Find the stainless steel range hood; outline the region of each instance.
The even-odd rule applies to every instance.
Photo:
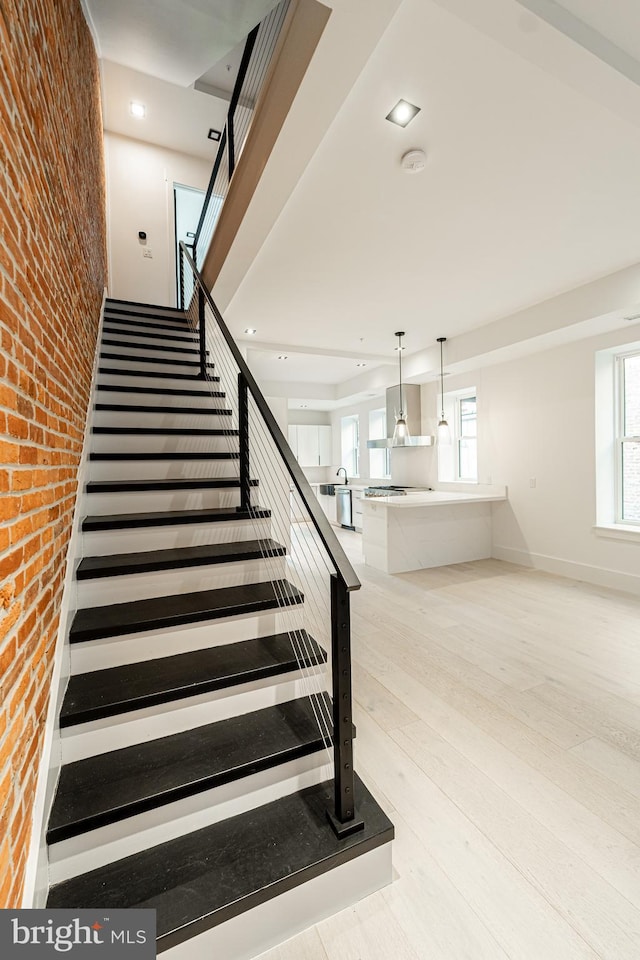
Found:
[[[420,435],[421,425],[421,412],[420,389],[419,385],[403,383],[403,398],[407,424],[410,435],[409,440],[393,441],[393,432],[396,419],[396,413],[400,408],[400,390],[399,385],[386,389],[386,415],[388,438],[367,441],[367,449],[377,449],[423,447],[432,446],[435,442],[434,436]]]

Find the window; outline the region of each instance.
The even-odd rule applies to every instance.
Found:
[[[476,389],[472,387],[444,394],[444,413],[450,428],[451,444],[438,444],[438,479],[443,482],[457,481],[475,483],[478,477],[477,458],[477,402]],[[437,419],[440,419],[440,398],[438,398]]]
[[[389,479],[391,475],[390,449],[371,449],[369,452],[369,477],[379,479]],[[374,410],[369,412],[369,439],[383,439],[387,437],[386,409],[385,408]]]
[[[341,418],[341,465],[346,468],[348,477],[359,477],[359,419],[357,415],[353,415]]]
[[[640,524],[640,352],[618,355],[616,372],[617,412],[616,467],[617,489],[616,522],[628,524]]]
[[[473,482],[477,481],[477,399],[475,394],[457,397],[455,407],[456,419],[455,423],[456,453],[456,479]]]

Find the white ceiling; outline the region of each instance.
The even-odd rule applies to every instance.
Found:
[[[83,0],[98,38],[101,57],[180,86],[189,86],[233,49],[276,4],[279,0]]]
[[[605,6],[598,0],[484,0],[480,8],[476,0],[327,0],[334,10],[215,291],[233,332],[242,340],[245,326],[257,327],[260,348],[250,348],[258,379],[316,395],[315,407],[322,407],[320,384],[329,385],[325,408],[383,388],[380,375],[393,379],[395,330],[406,330],[407,365],[415,381],[431,376],[437,364],[436,336],[448,336],[447,357],[466,356],[464,344],[480,343],[484,326],[504,331],[531,330],[531,343],[543,343],[521,311],[640,261],[640,192],[636,187],[640,158],[640,90],[608,55],[616,44],[627,58],[640,58],[637,0],[611,0]],[[383,119],[400,96],[422,106],[417,118],[404,131]],[[419,175],[406,175],[399,166],[402,153],[415,146],[427,150],[427,168]],[[370,35],[357,51],[362,61],[338,102],[336,76],[348,75],[348,61],[368,28]],[[128,78],[106,65],[107,115],[114,124],[111,99]],[[204,113],[190,113],[199,132],[224,102],[201,94]],[[194,35],[174,34],[183,80]],[[86,0],[118,21],[124,0]],[[155,9],[165,27],[169,3],[134,2],[135,11]],[[299,143],[318,143],[312,157],[294,170]],[[203,0],[188,16],[211,14],[220,0]],[[552,334],[551,309],[537,321],[541,332]],[[627,283],[619,294],[640,301],[640,290]],[[352,369],[355,356],[371,357],[366,371]],[[165,38],[158,48],[160,59],[174,55]],[[283,346],[292,348],[287,362],[275,359]],[[608,325],[619,321],[620,311],[606,314]],[[175,99],[175,116],[190,112]],[[153,48],[156,35],[152,30],[145,38]],[[161,101],[169,105],[169,91],[161,90]]]

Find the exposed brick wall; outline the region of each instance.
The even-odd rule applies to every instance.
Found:
[[[0,492],[0,858],[0,907],[20,905],[38,765],[42,744],[81,446],[102,294],[106,278],[103,159],[97,59],[79,0],[0,0]]]

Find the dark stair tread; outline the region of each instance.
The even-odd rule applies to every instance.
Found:
[[[127,435],[140,436],[186,436],[205,437],[238,436],[240,432],[236,429],[212,428],[194,428],[140,427],[92,427],[92,434],[101,435],[110,435],[123,436]]]
[[[156,340],[165,341],[172,341],[178,343],[198,343],[198,337],[193,334],[185,336],[181,330],[182,335],[175,335],[156,333],[147,333],[143,330],[141,331],[130,329],[112,328],[105,326],[103,328],[103,335],[120,335],[130,337],[146,338],[150,347]],[[109,323],[108,318],[104,323]]]
[[[240,561],[260,559],[264,557],[285,556],[286,548],[270,538],[255,540],[247,540],[218,543],[112,555],[83,557],[76,571],[76,579],[83,580],[126,575]]]
[[[239,459],[239,452],[235,451],[186,452],[163,451],[154,453],[120,452],[89,453],[89,461],[117,462],[181,460],[191,461],[206,460],[232,460]]]
[[[274,580],[153,598],[95,607],[79,609],[74,616],[70,630],[69,639],[71,643],[82,642],[182,625],[294,605],[302,602],[304,596],[288,580]]]
[[[135,404],[122,404],[96,403],[94,409],[98,411],[125,412],[173,414],[210,415],[231,416],[232,412],[230,409],[224,409],[192,407],[170,406]]]
[[[131,327],[141,327],[146,330],[159,331],[166,331],[182,333],[193,333],[191,327],[183,323],[176,318],[174,322],[169,322],[163,323],[156,320],[151,316],[146,320],[140,317],[129,315],[117,316],[119,315],[105,314],[105,323],[114,324],[123,324],[122,329],[127,330]],[[172,321],[174,318],[167,318]]]
[[[364,820],[364,829],[338,840],[326,819],[326,810],[332,806],[333,781],[324,782],[278,799],[264,805],[53,886],[49,892],[48,909],[156,908],[158,948],[162,952],[306,882],[393,840],[394,826],[359,778],[355,777],[356,814]]]
[[[177,314],[182,318],[187,316],[186,311],[176,306],[171,306],[156,304],[140,301],[131,301],[121,298],[107,297],[105,300],[105,309],[108,310],[112,305],[117,309],[134,310],[137,308],[156,310],[161,314]]]
[[[159,379],[185,380],[197,382],[203,379],[197,374],[180,373],[159,371],[129,370],[124,368],[108,367],[99,366],[98,370],[99,374],[124,376],[143,377]],[[217,397],[224,397],[225,393],[218,393],[211,391],[208,396]],[[127,359],[125,356],[118,359]],[[207,377],[207,381],[211,378]]]
[[[248,510],[241,510],[237,508],[204,508],[192,510],[129,513],[105,516],[87,516],[82,523],[82,531],[125,529],[152,526],[159,526],[189,523],[204,523],[267,518],[271,516],[270,510],[256,506]]]
[[[68,684],[60,716],[61,727],[67,727],[100,719],[294,671],[301,665],[305,667],[326,663],[326,653],[303,629],[292,634],[284,633],[161,658],[72,676]]]
[[[188,396],[209,398],[213,395],[211,389],[198,389],[182,387],[176,388],[155,387],[139,385],[99,384],[96,390],[104,392],[111,392],[165,396]],[[219,382],[219,377],[209,377],[206,382]]]
[[[149,342],[142,343],[108,339],[103,336],[100,346],[115,346],[129,349],[144,350],[153,350],[171,353],[186,354],[194,354],[199,355],[200,352],[198,347],[188,347]],[[142,359],[137,354],[135,359]]]
[[[323,694],[313,698],[304,697],[157,739],[145,742],[63,765],[50,816],[47,837],[48,843],[54,843],[153,809],[317,751],[325,745],[331,708],[328,696]],[[315,716],[320,709],[326,718],[321,733]]]
[[[199,368],[201,364],[199,360],[189,360],[181,358],[156,357],[142,356],[128,356],[124,354],[101,351],[99,355],[100,360],[110,360],[140,362],[164,365],[175,365]],[[207,363],[207,368],[213,369],[214,363]]]
[[[238,489],[240,485],[240,480],[236,478],[220,478],[216,479],[204,478],[174,479],[165,479],[98,481],[91,481],[86,484],[85,493],[133,492],[162,491],[174,491],[204,489]],[[251,479],[250,486],[257,486],[259,481],[255,479]]]

